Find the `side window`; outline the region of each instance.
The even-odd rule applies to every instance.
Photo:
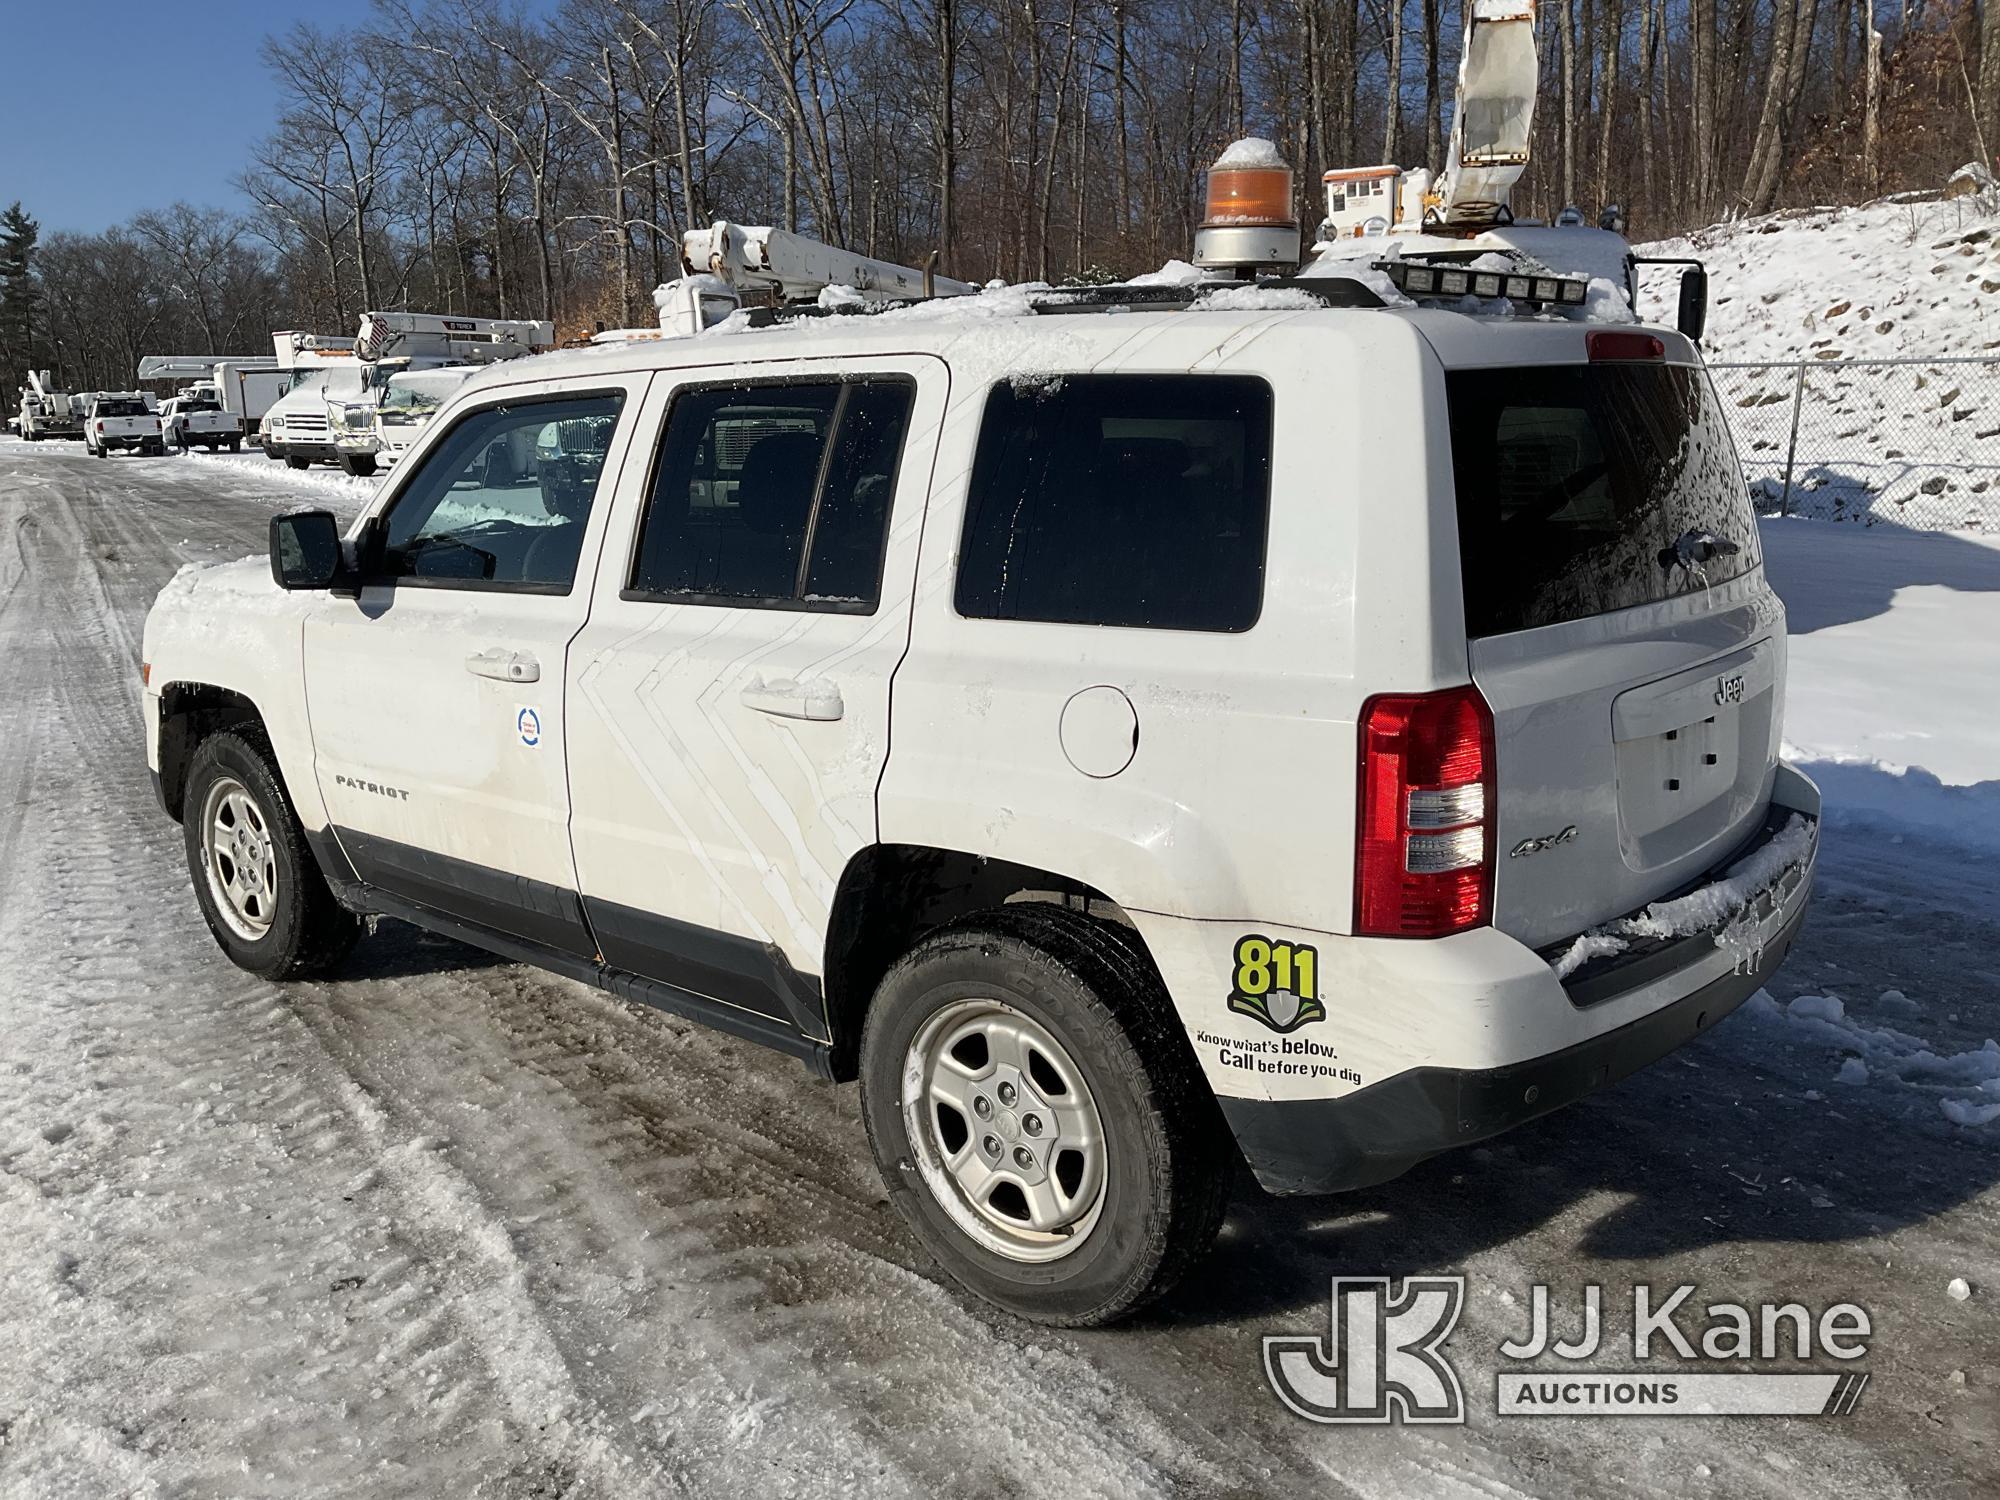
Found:
[[[629,583],[633,594],[682,602],[751,602],[796,608],[868,613],[879,603],[882,566],[894,487],[915,390],[907,378],[691,389],[676,396],[671,408]]]
[[[574,581],[580,549],[623,397],[615,393],[486,407],[466,414],[430,453],[388,513],[379,572],[387,577],[566,592]]]
[[[1261,379],[1230,376],[1072,376],[1040,386],[997,384],[988,399],[971,479],[955,597],[958,613],[968,617],[1219,632],[1247,631],[1261,611],[1270,482],[1271,390]]]

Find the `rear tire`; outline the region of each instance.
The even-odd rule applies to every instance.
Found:
[[[228,449],[232,454],[241,452],[241,438],[231,438],[228,442]]]
[[[975,1294],[1029,1320],[1059,1326],[1093,1326],[1120,1319],[1168,1290],[1211,1245],[1227,1202],[1234,1152],[1231,1137],[1147,957],[1129,930],[1038,902],[989,911],[932,935],[894,966],[877,991],[861,1041],[860,1093],[867,1134],[891,1198],[944,1270]]]
[[[185,846],[197,901],[217,943],[236,966],[270,979],[284,980],[328,971],[344,958],[361,933],[361,920],[340,906],[316,864],[262,735],[223,731],[203,740],[190,761],[182,811]]]

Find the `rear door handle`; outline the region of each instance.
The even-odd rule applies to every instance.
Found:
[[[531,652],[508,650],[499,646],[466,657],[465,668],[474,675],[509,683],[533,683],[539,681],[540,671],[538,660]]]
[[[775,717],[818,722],[837,721],[844,716],[844,704],[837,686],[823,679],[803,683],[789,678],[768,683],[759,677],[740,689],[739,698],[746,707]]]

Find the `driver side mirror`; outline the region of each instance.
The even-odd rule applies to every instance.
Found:
[[[273,516],[270,523],[269,552],[273,579],[282,590],[313,590],[330,588],[342,573],[341,539],[338,525],[330,510],[306,509]]]
[[[1708,279],[1706,269],[1698,265],[1685,268],[1680,277],[1676,327],[1692,342],[1699,344],[1704,332],[1708,301]]]

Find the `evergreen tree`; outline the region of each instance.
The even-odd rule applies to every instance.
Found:
[[[40,228],[16,200],[0,216],[0,398],[11,404],[14,390],[25,382],[27,370],[32,366],[37,347],[36,300],[33,259]]]

